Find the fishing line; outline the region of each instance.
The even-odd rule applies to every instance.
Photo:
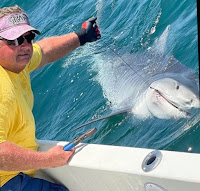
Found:
[[[113,49],[109,48],[109,45],[105,42],[103,40],[103,44],[106,45],[101,47],[106,48],[106,46],[119,58],[120,58],[122,62],[126,64],[133,72],[141,78],[144,83],[148,86],[147,80],[143,78],[139,73],[138,75],[138,72],[133,69],[134,68],[130,66],[120,55],[116,54],[116,53]],[[98,23],[100,24],[101,17],[103,10],[104,3],[103,0],[98,0],[96,6],[96,16],[98,19]],[[160,18],[162,13],[162,9],[161,8],[156,19],[154,23],[154,25],[150,30],[150,31],[149,35],[153,34],[155,32],[157,24],[158,24]]]
[[[133,72],[139,76],[146,85],[148,85],[147,80],[144,79],[138,72],[133,69],[133,67],[128,64],[121,56],[116,53],[115,52],[113,49],[109,48],[109,45],[107,43],[103,42],[105,45],[106,47],[107,45],[108,49],[110,49],[120,60],[130,68]],[[107,48],[105,47],[104,47],[102,48]]]

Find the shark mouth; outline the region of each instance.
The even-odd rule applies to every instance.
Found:
[[[182,109],[177,106],[169,100],[158,90],[150,86],[151,89],[156,90],[154,91],[160,95],[158,96],[161,96],[164,100],[170,104],[175,108],[181,112],[185,113],[187,117],[188,116],[192,116],[191,115],[189,112]]]

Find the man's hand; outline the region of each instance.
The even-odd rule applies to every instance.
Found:
[[[61,166],[67,164],[69,160],[73,154],[75,150],[74,148],[70,151],[65,151],[63,150],[63,146],[54,146],[56,147],[52,147],[48,152],[47,151],[49,159],[50,167],[56,167]]]
[[[96,23],[97,18],[93,17],[89,19],[82,24],[82,29],[80,31],[76,32],[76,33],[79,38],[80,44],[83,45],[87,42],[93,42],[101,38],[101,35],[98,27]]]

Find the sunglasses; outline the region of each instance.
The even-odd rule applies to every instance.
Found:
[[[26,40],[27,40],[28,43],[31,44],[33,43],[35,36],[35,34],[31,32],[30,33],[30,34],[23,36],[21,36],[14,40],[8,40],[1,37],[0,36],[0,40],[4,40],[8,42],[6,43],[11,46],[19,46],[23,44],[25,39]]]

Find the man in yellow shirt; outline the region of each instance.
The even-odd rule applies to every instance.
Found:
[[[39,179],[33,177],[37,169],[51,168],[65,165],[75,150],[65,152],[62,146],[56,146],[46,152],[37,152],[38,145],[35,136],[35,121],[32,113],[33,103],[33,95],[30,80],[30,72],[51,62],[53,62],[61,58],[78,47],[88,42],[92,42],[97,40],[101,37],[100,32],[96,23],[96,18],[92,18],[84,22],[80,31],[61,36],[47,38],[32,44],[36,34],[41,34],[38,30],[30,26],[28,18],[25,12],[18,6],[6,8],[0,9],[0,187],[2,191],[12,190],[13,191],[19,191],[39,190],[43,191],[50,190],[66,191],[67,189],[61,186]]]

